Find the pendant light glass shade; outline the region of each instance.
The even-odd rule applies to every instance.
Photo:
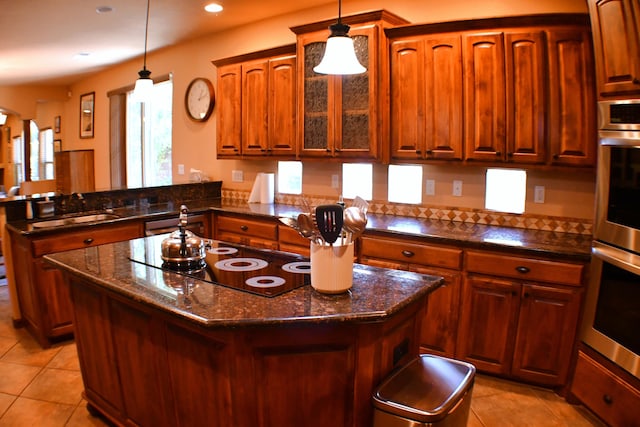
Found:
[[[341,23],[341,1],[339,1],[339,14],[337,23],[330,26],[329,28],[331,32],[326,44],[324,55],[320,63],[313,69],[315,73],[341,75],[347,75],[364,73],[366,69],[358,60],[355,51],[353,39],[348,36],[349,26]]]
[[[7,115],[1,112],[0,113],[0,126],[4,125],[6,123],[7,119]]]
[[[153,86],[153,81],[150,77],[151,72],[146,67],[147,48],[148,34],[149,18],[150,0],[147,0],[146,20],[145,29],[145,41],[144,52],[143,69],[138,72],[139,77],[135,84],[133,95],[134,102],[146,102],[150,99]]]
[[[133,95],[134,102],[147,102],[151,98],[151,94],[153,89],[153,81],[150,77],[151,72],[145,69],[139,71],[139,77],[136,81],[134,89]]]

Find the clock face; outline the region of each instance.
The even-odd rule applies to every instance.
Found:
[[[185,98],[185,107],[190,118],[197,121],[204,121],[208,119],[214,107],[215,101],[213,86],[209,80],[202,78],[195,78],[190,84],[187,90]]]

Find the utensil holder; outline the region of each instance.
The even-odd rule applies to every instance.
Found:
[[[311,286],[319,292],[329,294],[336,294],[346,292],[352,287],[353,277],[354,246],[353,242],[344,245],[336,244],[332,245],[322,244],[318,244],[312,241],[310,249],[311,275]]]

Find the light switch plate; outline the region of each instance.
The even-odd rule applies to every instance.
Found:
[[[335,174],[331,177],[332,179],[331,184],[332,188],[336,189],[339,188],[339,175]]]
[[[426,195],[432,196],[435,195],[435,180],[431,179],[427,179],[426,182]]]
[[[185,171],[185,169],[184,164],[178,164],[178,175],[184,175]]]
[[[462,186],[463,182],[460,180],[454,180],[453,183],[452,195],[455,196],[462,196]]]
[[[243,171],[241,170],[233,170],[232,173],[232,182],[243,182]]]
[[[535,186],[534,191],[534,203],[544,203],[545,201],[545,187],[543,186]]]

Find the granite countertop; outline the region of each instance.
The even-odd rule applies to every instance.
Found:
[[[378,214],[369,214],[366,235],[389,235],[427,243],[452,245],[487,250],[498,250],[525,255],[556,256],[579,261],[590,261],[592,237],[588,235],[485,225]],[[193,201],[188,201],[187,206],[190,213],[213,211],[255,216],[264,218],[295,217],[303,210],[301,206],[294,205],[247,203],[216,198]],[[172,215],[178,216],[180,206],[172,203],[162,203],[143,207],[130,207],[114,209],[113,213],[119,218],[100,222],[101,224],[133,219],[151,220]],[[60,228],[35,228],[31,225],[35,220],[9,222],[9,226],[24,234],[41,234],[59,232]],[[69,225],[69,228],[89,226],[88,224]]]
[[[591,250],[592,236],[572,233],[564,233],[489,225],[473,224],[460,222],[377,214],[369,214],[365,235],[387,235],[412,239],[424,243],[442,244],[489,250],[501,250],[524,255],[561,256],[566,259],[574,259],[578,261],[589,261]],[[265,217],[295,217],[303,211],[301,206],[266,204],[227,203],[223,201],[217,206],[212,206],[213,210]]]
[[[267,297],[229,288],[139,263],[130,260],[150,255],[156,248],[157,237],[148,237],[133,240],[46,255],[45,259],[56,267],[87,280],[111,291],[197,323],[206,327],[235,327],[274,324],[375,321],[388,317],[437,288],[441,284],[442,278],[407,272],[354,264],[352,289],[345,293],[334,295],[321,294],[307,284],[277,296]],[[295,255],[287,254],[303,261],[308,259]],[[185,289],[189,290],[185,298]]]

